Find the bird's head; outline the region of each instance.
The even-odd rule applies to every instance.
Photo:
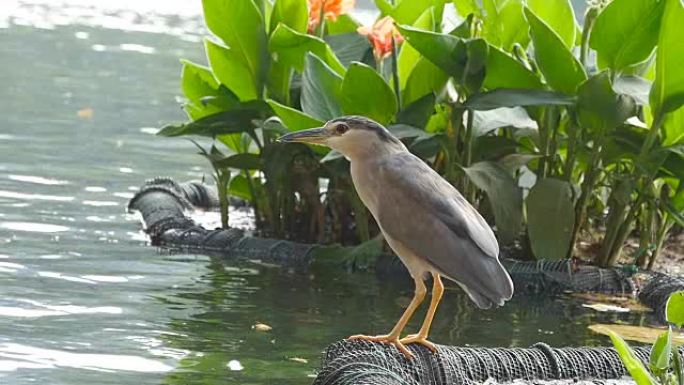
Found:
[[[404,150],[405,146],[382,125],[368,118],[360,116],[344,116],[329,121],[322,127],[299,131],[284,135],[277,140],[281,142],[299,142],[326,146],[338,151],[347,157],[351,159],[358,155],[366,155],[388,151]]]

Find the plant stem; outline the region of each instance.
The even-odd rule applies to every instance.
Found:
[[[396,44],[396,40],[393,34],[391,38],[392,48],[391,53],[392,69],[392,73],[394,89],[398,108],[399,112],[402,108],[402,101],[400,85],[400,81],[398,73],[398,66]]]
[[[582,34],[580,50],[580,62],[584,67],[588,66],[586,60],[588,55],[589,47],[589,40],[590,34],[597,16],[599,12],[599,8],[591,6],[586,12],[584,24]]]
[[[570,182],[572,178],[574,167],[576,152],[577,138],[578,131],[577,129],[578,125],[576,123],[574,111],[568,110],[568,124],[567,129],[568,137],[568,141],[566,161],[564,167],[563,176],[566,181]]]
[[[319,18],[319,36],[322,40],[323,39],[325,34],[325,8],[326,0],[322,0]]]

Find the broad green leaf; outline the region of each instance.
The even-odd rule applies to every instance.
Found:
[[[517,236],[522,224],[522,192],[515,181],[508,172],[496,163],[488,161],[475,163],[469,167],[463,169],[467,176],[475,185],[486,193],[493,212],[500,242],[503,244],[507,244],[513,241]]]
[[[538,181],[530,191],[526,199],[528,233],[532,250],[537,259],[547,259],[556,260],[564,258],[569,250],[575,218],[573,191],[572,185],[565,181],[551,178],[545,178]]]
[[[321,126],[325,123],[321,120],[316,119],[294,108],[284,105],[272,100],[267,100],[267,102],[274,112],[281,120],[284,126],[288,128],[291,131],[297,131]]]
[[[393,10],[393,5],[387,0],[374,0],[374,2],[379,11],[381,16],[385,16],[390,15]]]
[[[283,62],[273,61],[270,66],[267,81],[267,89],[269,97],[285,103],[289,102],[290,94],[290,86],[293,73],[291,66]]]
[[[659,336],[651,348],[649,364],[652,373],[656,374],[661,373],[669,369],[671,360],[672,346],[672,332],[671,327],[668,327],[667,331]]]
[[[363,61],[364,57],[372,50],[371,46],[367,38],[356,32],[340,34],[325,37],[325,40],[339,61],[346,67],[354,61]]]
[[[484,18],[482,35],[487,42],[506,51],[510,51],[516,42],[525,48],[529,44],[528,25],[523,13],[523,0],[517,0],[499,1],[491,0],[483,0],[484,8],[488,15]]]
[[[334,21],[330,20],[326,21],[325,25],[328,36],[332,36],[340,34],[356,33],[356,32],[360,25],[360,23],[354,19],[350,14],[344,14],[337,17]]]
[[[586,74],[580,62],[575,58],[570,50],[556,33],[543,21],[528,8],[526,8],[525,13],[531,28],[530,33],[535,49],[535,59],[539,67],[547,82],[554,90],[569,94],[573,94],[580,83],[586,79]]]
[[[436,9],[437,4],[443,5],[440,1],[428,0],[401,0],[398,4],[392,11],[390,15],[397,24],[405,24],[412,25],[425,11],[427,9],[434,5]],[[435,12],[442,12],[435,9]]]
[[[527,0],[527,7],[560,37],[566,48],[570,49],[575,45],[577,28],[574,12],[570,0]]]
[[[485,66],[488,55],[488,44],[481,38],[471,39],[466,41],[466,52],[467,54],[464,69],[460,79],[456,79],[458,83],[466,87],[467,90],[471,92],[476,92],[480,90],[485,77]]]
[[[610,130],[621,124],[629,117],[634,115],[636,111],[636,105],[634,101],[631,97],[624,95],[615,93],[610,80],[610,75],[607,70],[591,77],[581,85],[578,90],[578,107],[580,124],[587,128],[598,131],[603,131]]]
[[[497,163],[502,167],[512,174],[514,174],[523,166],[527,165],[531,161],[540,157],[540,155],[526,154],[517,154],[513,154],[507,155],[498,160]]]
[[[489,47],[486,69],[486,75],[483,84],[484,87],[491,90],[498,88],[522,88],[539,89],[543,88],[543,83],[539,77],[524,66],[524,65],[508,54],[492,46]]]
[[[303,112],[317,119],[326,121],[338,117],[342,115],[341,98],[341,89],[343,79],[331,68],[319,58],[311,53],[307,53],[306,56],[302,78],[302,82],[301,97],[300,101]]]
[[[473,128],[473,137],[485,135],[496,129],[503,127],[510,127],[531,129],[535,130],[538,128],[536,122],[530,118],[525,109],[520,107],[506,108],[506,107],[483,111],[474,111]]]
[[[388,124],[397,112],[397,103],[396,98],[391,88],[385,81],[375,70],[368,66],[358,62],[354,62],[349,68],[344,78],[342,85],[342,93],[341,102],[343,112],[348,115],[362,115],[375,120],[382,124]]]
[[[435,110],[435,94],[429,93],[408,105],[397,114],[397,122],[415,127],[422,128],[426,127],[430,118],[433,114]]]
[[[426,58],[450,75],[458,77],[462,74],[467,56],[466,48],[463,40],[455,36],[423,30],[408,26],[398,26],[403,36],[409,44],[419,52]]]
[[[254,82],[254,78],[250,69],[244,61],[239,53],[232,49],[215,43],[207,39],[205,42],[205,48],[208,60],[213,72],[217,79],[238,97],[242,102],[257,99],[261,94],[261,88]]]
[[[218,135],[248,132],[254,129],[254,121],[263,117],[269,110],[268,106],[262,101],[256,101],[247,103],[227,111],[217,113],[197,120],[193,122],[177,125],[167,125],[160,130],[157,135],[170,137],[172,136],[193,135],[213,137]]]
[[[307,2],[299,0],[275,0],[272,13],[270,20],[270,29],[271,33],[275,30],[279,23],[281,23],[289,27],[293,30],[300,33],[306,33],[308,22],[308,15]]]
[[[230,184],[228,189],[228,193],[232,196],[242,199],[251,203],[253,198],[251,193],[247,179],[244,175],[236,175],[231,179]]]
[[[230,155],[213,163],[216,168],[230,168],[248,170],[255,170],[261,168],[261,162],[260,158],[257,154],[247,153],[240,153],[236,154]]]
[[[232,60],[239,60],[248,70],[249,75],[247,79],[252,83],[254,89],[258,90],[255,95],[261,96],[261,91],[268,65],[267,36],[263,16],[253,1],[237,0],[202,0],[205,21],[209,29],[229,47],[232,53]],[[224,77],[235,77],[244,75],[230,72],[222,75]],[[215,73],[221,82],[229,86],[221,80],[220,76],[214,68]],[[229,87],[234,92],[240,96],[238,92]]]
[[[489,110],[504,107],[547,105],[573,105],[576,101],[575,97],[552,91],[527,89],[496,89],[494,90],[475,94],[468,98],[464,103],[465,107],[477,110]]]
[[[684,106],[667,114],[664,121],[663,126],[665,137],[663,141],[663,145],[666,146],[684,143]]]
[[[652,377],[639,358],[635,354],[633,350],[629,346],[619,335],[609,330],[607,332],[611,339],[615,348],[619,355],[623,363],[634,380],[639,385],[652,385],[657,383]]]
[[[453,0],[454,4],[458,14],[462,17],[465,18],[471,14],[475,14],[477,16],[481,16],[482,13],[478,4],[477,0]]]
[[[680,291],[671,294],[667,302],[666,309],[666,319],[671,323],[675,325],[680,328],[684,326],[684,291]]]
[[[279,24],[273,32],[269,42],[269,49],[276,55],[279,62],[285,63],[293,67],[301,73],[304,69],[304,64],[307,53],[311,52],[320,58],[331,68],[338,74],[343,75],[345,71],[344,67],[337,58],[330,47],[321,39],[311,35],[299,33],[283,24]]]
[[[629,66],[646,60],[652,53],[657,41],[661,18],[665,1],[653,0],[613,0],[604,8],[596,19],[590,35],[590,45],[597,53],[599,63],[605,63],[609,67],[618,72]]]
[[[181,87],[184,94],[191,104],[194,109],[195,113],[191,114],[193,120],[225,110],[230,108],[238,103],[237,97],[224,87],[220,86],[209,68],[182,59],[183,66],[181,76]],[[208,97],[212,99],[212,103],[206,103]]]
[[[419,52],[409,44],[406,44],[402,46],[397,59],[397,69],[400,81],[400,90],[404,89],[411,73],[415,67],[421,56]],[[430,6],[418,18],[413,25],[414,27],[426,30],[434,30],[434,9]]]
[[[429,94],[439,94],[446,84],[449,76],[443,71],[427,59],[423,57],[420,58],[410,75],[402,92],[402,103],[407,106],[416,101]]]
[[[665,9],[662,17],[659,35],[655,69],[656,75],[650,95],[650,104],[655,116],[659,116],[665,113],[676,110],[684,103],[684,72],[681,65],[684,61],[684,46],[681,35],[682,22],[684,18],[684,6],[680,0],[662,0],[666,2]]]

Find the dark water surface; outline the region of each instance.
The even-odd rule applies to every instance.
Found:
[[[208,169],[185,140],[153,137],[154,129],[164,122],[184,119],[178,105],[180,56],[204,62],[198,35],[186,32],[200,25],[192,6],[187,18],[175,16],[142,17],[133,13],[111,11],[107,8],[34,6],[3,0],[0,27],[0,384],[305,384],[311,381],[325,345],[353,333],[385,333],[398,317],[411,296],[404,286],[377,280],[373,275],[338,272],[312,276],[302,276],[251,265],[226,266],[202,256],[166,254],[147,246],[137,218],[125,213],[125,205],[134,190],[147,178],[163,174],[181,180],[200,178]],[[476,311],[457,289],[450,287],[434,325],[433,339],[439,343],[481,346],[527,346],[540,340],[553,345],[607,344],[607,340],[588,331],[585,326],[596,321],[635,320],[635,316],[598,315],[576,303],[554,300],[540,304],[516,301],[496,311]],[[271,332],[258,332],[251,328],[258,321],[272,326]],[[420,313],[411,327],[416,329]]]

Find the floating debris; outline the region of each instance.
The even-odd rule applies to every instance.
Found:
[[[252,326],[252,329],[259,332],[268,332],[272,330],[272,327],[268,325],[263,323],[258,322]]]

